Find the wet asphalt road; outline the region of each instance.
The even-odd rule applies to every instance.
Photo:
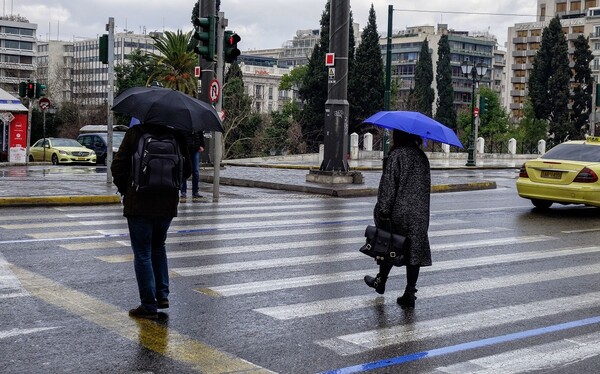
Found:
[[[576,206],[557,206],[544,213],[516,196],[514,171],[468,171],[497,182],[496,190],[433,194],[430,234],[434,265],[421,272],[416,310],[405,312],[394,303],[404,287],[404,269],[395,269],[383,297],[363,285],[362,275],[376,273],[373,262],[357,253],[366,224],[370,224],[374,197],[345,199],[225,186],[218,204],[207,198],[183,202],[167,243],[171,276],[171,306],[158,322],[134,321],[125,312],[137,304],[136,287],[125,221],[118,206],[2,208],[0,220],[0,299],[0,349],[5,373],[194,373],[257,372],[314,373],[343,368],[365,369],[373,367],[377,373],[472,372],[485,368],[491,373],[526,372],[594,373],[600,362],[600,312],[599,209]],[[444,171],[450,178],[466,171]],[[203,185],[203,194],[209,196],[209,185]]]

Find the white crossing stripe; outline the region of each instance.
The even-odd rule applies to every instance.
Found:
[[[13,272],[10,270],[9,265],[5,259],[0,253],[0,299],[4,299],[22,297],[29,296],[29,294],[22,286],[20,282]]]
[[[39,332],[51,330],[59,328],[60,327],[42,327],[40,328],[35,328],[25,329],[15,328],[10,330],[0,331],[0,339],[3,339],[16,336],[28,334],[31,334]]]
[[[464,313],[448,317],[399,325],[340,336],[315,342],[317,344],[333,351],[340,355],[350,355],[414,341],[423,341],[448,336],[455,336],[468,331],[483,329],[506,324],[515,324],[517,329],[519,328],[517,322],[552,316],[558,314],[567,314],[574,311],[587,308],[596,308],[600,299],[600,292],[563,297],[524,304],[507,306],[469,313]]]
[[[342,282],[362,280],[366,270],[362,270],[288,278],[282,279],[271,279],[245,283],[234,284],[197,289],[198,292],[219,296],[232,296],[272,291]],[[480,257],[468,259],[461,259],[438,262],[432,267],[423,267],[420,272],[432,272],[453,269],[464,269],[492,264],[496,265],[538,259],[547,259],[580,254],[600,252],[600,246],[567,248],[559,250],[539,251],[521,252],[517,254],[509,254]],[[369,262],[369,270],[373,271],[373,267]]]
[[[426,295],[419,295],[419,301],[424,298],[448,296],[470,292],[489,290],[504,287],[514,286],[572,278],[600,273],[600,264],[586,265],[545,271],[535,271],[523,274],[494,277],[455,283],[427,286]],[[388,298],[384,299],[375,297],[371,291],[366,295],[337,298],[304,303],[254,309],[256,311],[279,320],[286,320],[347,311],[371,306],[396,303],[395,298]]]
[[[582,361],[591,357],[600,355],[600,333],[594,332],[583,335],[557,341],[528,347],[483,357],[444,367],[437,368],[435,372],[459,374],[471,373],[484,374],[494,374],[498,373],[509,374],[514,373],[556,371],[557,367],[563,372],[569,372],[568,365]]]
[[[365,242],[364,237],[353,237],[336,239],[301,241],[271,243],[256,245],[246,245],[227,247],[208,248],[195,250],[167,251],[168,258],[180,258],[197,257],[217,255],[222,256],[233,254],[259,252],[275,250],[286,250],[304,248],[331,246],[337,245],[338,246],[354,244],[359,245]],[[432,250],[439,251],[472,248],[496,246],[500,245],[521,244],[551,240],[555,239],[554,237],[539,235],[529,236],[487,239],[453,243],[434,244],[431,246]],[[133,260],[133,254],[125,255],[109,255],[95,257],[103,261],[116,263],[121,262],[128,262]],[[101,243],[89,243],[92,244],[98,244],[93,248],[101,248]],[[86,244],[79,244],[76,246],[86,246]],[[73,249],[73,245],[69,245],[69,249]]]
[[[290,212],[285,211],[283,212],[273,212],[246,214],[200,215],[202,216],[185,216],[175,217],[173,223],[194,221],[195,222],[215,219],[226,220],[230,220],[234,222],[239,219],[251,219],[280,217],[290,217]],[[0,228],[15,230],[41,228],[62,227],[66,226],[64,222],[37,222],[33,223],[12,224],[0,225]],[[72,221],[68,225],[94,226],[111,225],[126,224],[126,220],[123,218],[112,220],[102,220]],[[303,214],[314,216],[329,214],[344,214],[357,213],[357,210],[345,209],[333,209],[329,210],[318,210],[300,211]]]
[[[256,270],[284,266],[293,266],[309,264],[335,262],[346,261],[361,258],[365,258],[365,255],[356,250],[351,252],[328,254],[322,254],[309,256],[287,257],[278,257],[276,261],[272,259],[227,263],[194,267],[178,268],[171,268],[172,272],[181,276],[191,276],[224,273],[234,271]],[[429,236],[454,236],[463,235],[470,232],[470,228],[465,230],[443,230],[435,232],[431,232]]]

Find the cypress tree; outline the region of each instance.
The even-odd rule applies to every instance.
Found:
[[[438,43],[438,59],[436,71],[436,81],[438,97],[435,118],[437,121],[456,131],[457,127],[457,117],[456,110],[454,106],[454,92],[452,84],[452,71],[450,61],[450,48],[447,35],[442,35]]]
[[[569,139],[582,139],[588,127],[590,114],[592,106],[593,81],[590,63],[593,59],[593,55],[590,49],[589,42],[582,34],[574,42],[575,49],[573,57],[574,63],[574,84],[572,100],[572,134]]]
[[[431,55],[429,51],[429,43],[427,37],[422,43],[418,61],[415,68],[415,82],[414,93],[417,105],[417,111],[430,117],[432,117],[432,106],[435,97],[435,93],[432,87],[433,77],[433,69]]]

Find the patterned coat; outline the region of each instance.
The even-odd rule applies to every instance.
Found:
[[[392,230],[403,235],[407,238],[404,247],[408,256],[408,263],[412,265],[432,266],[430,246],[428,235],[428,231],[430,215],[430,192],[431,188],[430,165],[427,157],[421,149],[415,144],[397,146],[391,150],[385,163],[379,186],[377,202],[374,211],[374,220],[378,228],[386,217],[392,218]],[[385,224],[381,228],[386,229]]]

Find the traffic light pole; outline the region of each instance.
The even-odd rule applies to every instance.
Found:
[[[113,105],[114,93],[114,18],[110,17],[106,28],[108,32],[108,77],[107,118],[107,153],[106,157],[107,173],[107,183],[112,184],[112,176],[111,167],[113,156],[113,114],[111,109]]]
[[[222,132],[213,132],[214,146],[213,169],[213,201],[215,202],[219,200],[220,173],[220,167],[222,156]],[[219,12],[219,14],[216,31],[217,35],[216,47],[217,49],[216,77],[222,88],[224,66],[223,49],[224,31],[227,26],[227,20],[225,20],[223,12]],[[221,113],[222,109],[223,93],[221,92],[215,106],[216,111]]]

